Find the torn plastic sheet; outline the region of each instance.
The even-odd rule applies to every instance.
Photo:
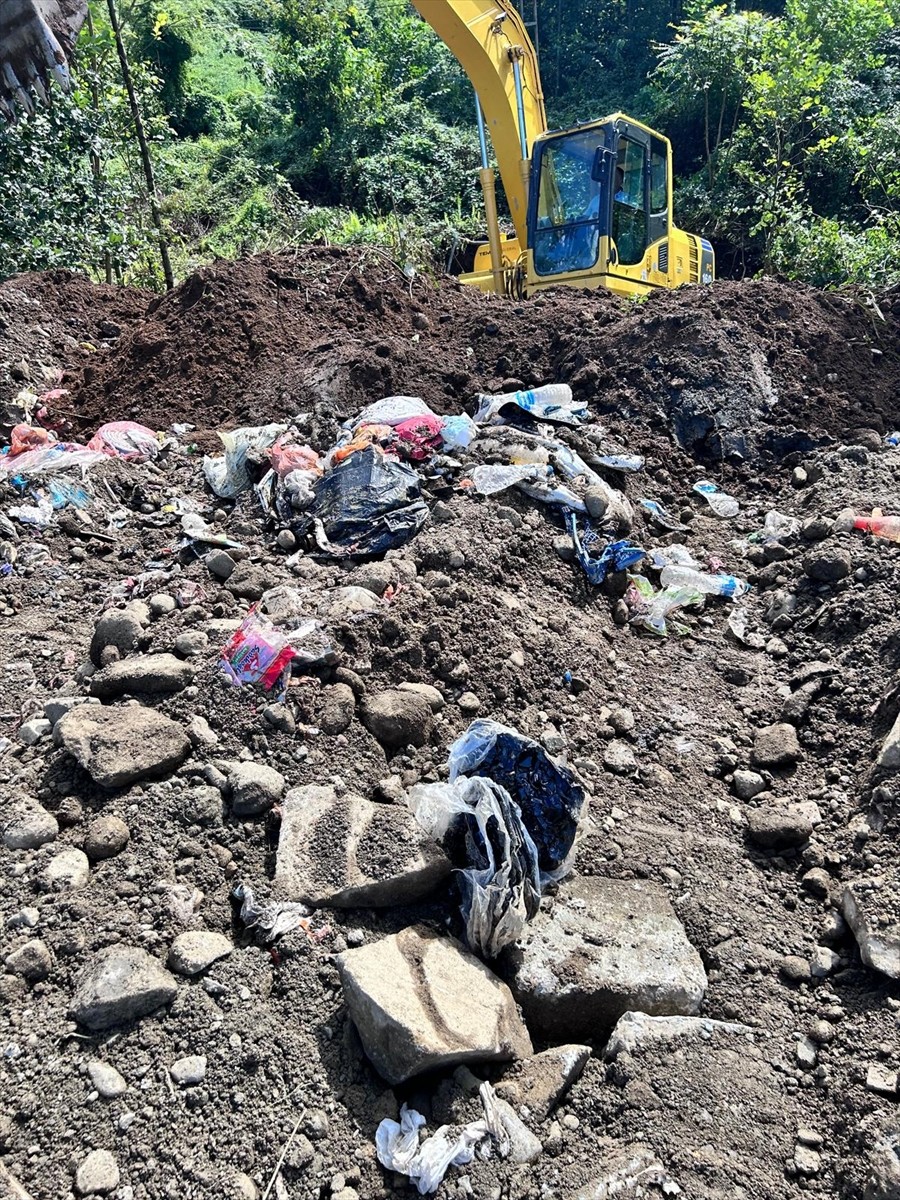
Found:
[[[263,426],[240,428],[236,430],[218,433],[224,447],[224,454],[216,458],[205,456],[203,460],[203,472],[212,491],[221,498],[233,499],[252,485],[253,480],[248,469],[248,461],[260,463],[265,461],[267,453],[277,438],[286,433],[288,427],[282,424],[271,424]]]
[[[529,418],[536,421],[547,421],[575,426],[583,424],[589,417],[587,403],[574,401],[571,386],[564,384],[552,384],[533,389],[495,395],[478,394],[478,407],[474,419],[477,425]]]
[[[408,1176],[421,1196],[437,1190],[450,1166],[463,1166],[472,1162],[477,1148],[489,1137],[496,1140],[501,1158],[509,1154],[509,1142],[495,1109],[493,1089],[486,1082],[478,1090],[486,1116],[461,1128],[443,1125],[433,1134],[420,1142],[419,1136],[427,1121],[419,1112],[403,1104],[400,1111],[400,1123],[384,1118],[376,1130],[376,1150],[379,1161],[385,1168]]]
[[[417,534],[428,517],[429,510],[420,493],[420,482],[417,471],[371,447],[356,451],[315,484],[315,502],[310,512],[313,518],[317,544],[327,554],[339,557],[369,557],[402,546]]]
[[[232,886],[231,897],[241,905],[239,916],[246,930],[250,931],[258,941],[265,945],[271,944],[284,935],[301,928],[314,943],[319,942],[331,932],[329,925],[314,931],[312,924],[313,911],[299,902],[289,902],[271,901],[263,903],[257,902],[253,889],[248,883],[240,882]]]
[[[322,623],[309,614],[307,598],[297,589],[284,585],[266,591],[256,607],[277,628],[293,649],[295,660],[303,666],[334,664],[337,660],[336,651]]]
[[[640,498],[638,503],[656,524],[662,528],[672,532],[687,532],[687,527],[678,521],[657,501],[647,498]]]
[[[520,939],[526,924],[538,911],[541,892],[538,851],[523,822],[521,810],[505,789],[489,779],[460,777],[450,784],[438,783],[415,786],[409,793],[408,804],[420,825],[440,844],[458,869],[456,875],[461,895],[461,907],[469,946],[485,958],[495,958],[504,947]]]
[[[182,516],[181,522],[182,530],[190,540],[212,546],[224,548],[239,548],[242,543],[223,534],[214,532],[204,519],[198,513],[187,513]]]
[[[156,433],[151,429],[132,421],[113,421],[101,426],[86,445],[89,450],[101,452],[108,456],[115,456],[128,461],[141,462],[154,459],[158,456],[162,447]]]
[[[728,628],[737,641],[751,649],[760,650],[765,648],[766,640],[761,633],[748,630],[748,615],[746,609],[736,604],[728,616]]]
[[[673,586],[664,588],[658,591],[646,577],[639,575],[631,575],[624,599],[631,615],[629,619],[630,623],[661,637],[667,637],[669,632],[667,619],[680,608],[705,604],[705,596],[695,589]],[[679,633],[687,631],[685,627],[675,625],[675,631]]]
[[[631,544],[627,539],[617,541],[606,544],[595,557],[590,552],[597,543],[597,536],[589,526],[584,539],[579,538],[576,514],[571,512],[566,515],[568,528],[574,545],[575,555],[590,583],[598,585],[604,581],[608,573],[627,570],[641,560],[646,555],[644,550]]]
[[[537,849],[542,881],[558,877],[567,869],[585,799],[583,790],[570,770],[551,759],[539,744],[513,729],[488,719],[478,719],[451,745],[448,760],[450,783],[462,775],[475,775],[491,779],[507,792],[520,809],[523,823]]]
[[[27,476],[73,469],[77,467],[84,469],[100,462],[108,462],[108,454],[90,450],[76,443],[54,443],[14,455],[8,454],[0,454],[0,477]]]
[[[532,464],[515,465],[493,464],[477,466],[470,474],[475,491],[482,495],[494,495],[522,482],[540,482],[548,480],[552,473],[550,465]]]

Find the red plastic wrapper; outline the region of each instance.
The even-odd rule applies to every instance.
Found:
[[[27,451],[44,448],[56,443],[56,436],[47,430],[22,423],[13,427],[10,440],[10,456],[15,456]]]
[[[265,617],[253,608],[222,651],[222,667],[233,685],[261,684],[269,691],[278,683],[280,695],[285,691],[291,664],[297,654],[284,635]]]
[[[284,479],[287,475],[296,470],[311,471],[321,474],[322,468],[319,455],[310,446],[295,444],[284,444],[277,442],[269,449],[269,457],[273,468],[280,479]]]

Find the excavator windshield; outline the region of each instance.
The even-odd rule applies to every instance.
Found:
[[[613,155],[606,151],[608,129],[602,125],[559,135],[551,135],[535,143],[534,177],[537,181],[537,194],[533,199],[533,234],[531,239],[536,272],[543,275],[590,269],[596,265],[601,233],[607,230],[609,223]]]

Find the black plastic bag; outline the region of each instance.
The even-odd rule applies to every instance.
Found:
[[[341,557],[366,557],[378,555],[403,545],[418,533],[428,516],[428,506],[422,498],[418,474],[408,466],[383,454],[372,446],[354,452],[314,484],[315,501],[309,514],[314,523],[317,544],[326,553]]]

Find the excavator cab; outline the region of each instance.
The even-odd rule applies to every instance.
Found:
[[[715,273],[712,246],[704,239],[678,229],[673,222],[671,145],[666,138],[621,113],[565,132],[543,134],[533,142],[529,193],[526,288],[529,294],[550,286],[605,287],[624,296],[644,294],[655,287],[671,288],[683,283],[711,282]]]

